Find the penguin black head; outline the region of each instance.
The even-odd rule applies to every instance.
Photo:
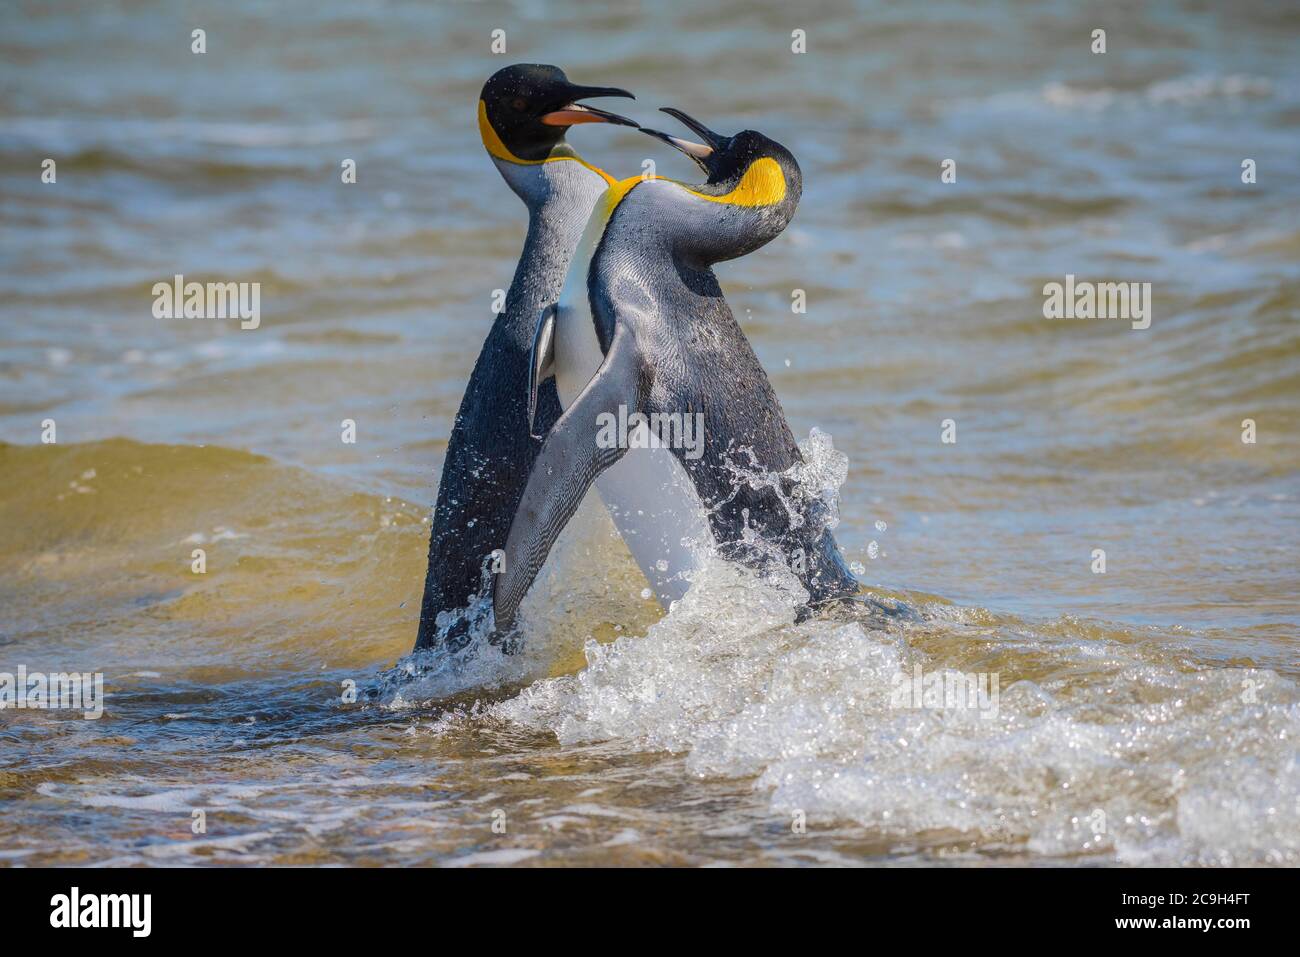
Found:
[[[801,171],[792,154],[781,144],[756,131],[744,130],[732,136],[723,136],[714,132],[695,119],[678,109],[666,107],[660,110],[673,116],[702,138],[703,142],[693,142],[642,126],[641,131],[665,142],[689,156],[701,169],[707,177],[704,187],[724,192],[734,187],[754,164],[761,159],[771,159],[781,170],[788,189],[793,185],[797,196],[801,189]]]
[[[702,256],[712,262],[735,258],[759,248],[780,233],[792,218],[802,193],[802,173],[793,155],[781,144],[754,130],[745,130],[729,137],[718,134],[683,112],[672,107],[661,110],[678,119],[704,141],[695,142],[643,127],[641,131],[665,142],[689,156],[707,176],[705,182],[688,190],[726,211],[726,215],[710,216],[706,207],[700,207],[700,214],[689,217]],[[711,221],[708,228],[700,233],[701,220]]]
[[[534,64],[516,64],[497,71],[484,85],[480,97],[479,120],[484,143],[491,154],[505,161],[541,162],[564,142],[566,130],[573,125],[598,122],[637,127],[635,122],[619,115],[579,104],[578,100],[595,97],[614,96],[634,98],[632,94],[620,88],[583,86],[571,83],[562,70],[554,66]]]

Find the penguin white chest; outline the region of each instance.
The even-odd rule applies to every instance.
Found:
[[[629,450],[596,480],[597,490],[629,549],[664,607],[686,594],[692,573],[714,543],[707,516],[692,482],[676,456],[644,422],[628,423],[636,408],[603,410],[611,419],[588,423],[596,440],[614,440]],[[560,405],[567,410],[605,362],[589,303],[587,277],[594,246],[585,235],[557,306],[554,345],[554,366]]]

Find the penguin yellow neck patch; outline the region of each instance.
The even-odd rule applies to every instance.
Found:
[[[619,204],[633,188],[643,182],[660,178],[656,176],[645,177],[641,176],[635,176],[619,181],[610,180],[610,185],[603,197],[605,218],[607,219]]]
[[[478,120],[481,138],[485,148],[493,158],[518,165],[540,165],[544,163],[568,160],[576,162],[600,176],[610,184],[615,184],[614,178],[604,171],[575,155],[565,155],[551,156],[541,160],[528,160],[515,156],[505,145],[487,118],[486,104],[480,99],[478,110]]]
[[[786,194],[786,181],[779,164],[769,157],[763,157],[751,164],[746,170],[739,183],[729,192],[723,195],[710,195],[691,190],[697,195],[710,201],[734,205],[752,207],[780,204]]]
[[[712,195],[700,192],[674,180],[664,180],[676,184],[692,194],[713,202],[749,207],[769,206],[780,203],[786,196],[786,181],[779,164],[773,159],[765,157],[754,162],[747,168],[740,181],[731,191],[722,195]],[[665,178],[651,175],[630,177],[619,182],[608,177],[610,184],[603,197],[603,214],[606,221],[631,190],[641,183]]]
[[[778,163],[773,159],[765,157],[750,164],[738,184],[728,193],[720,195],[706,194],[677,181],[657,176],[636,176],[617,181],[598,170],[608,179],[610,186],[603,198],[605,213],[607,218],[634,187],[643,182],[662,179],[675,184],[692,194],[712,202],[751,207],[779,204],[785,197],[787,189],[785,177]]]

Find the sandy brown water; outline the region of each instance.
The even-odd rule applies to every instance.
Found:
[[[794,18],[779,5],[723,2],[706,13],[665,5],[293,4],[291,12],[244,3],[14,5],[0,34],[0,670],[103,671],[109,696],[100,721],[50,711],[0,711],[0,862],[10,864],[953,863],[1300,863],[1300,443],[1300,184],[1300,77],[1294,53],[1300,18],[1283,4],[1079,6],[827,4]],[[818,428],[848,460],[836,536],[867,588],[917,609],[910,620],[794,621],[785,592],[718,568],[663,619],[616,541],[540,582],[525,656],[459,662],[413,659],[429,515],[452,415],[522,241],[523,211],[482,152],[473,117],[478,86],[503,60],[488,53],[489,31],[506,28],[511,59],[560,63],[578,81],[631,87],[637,119],[676,104],[727,132],[753,126],[791,147],[804,169],[805,199],[785,236],[718,274],[801,439]],[[153,318],[150,288],[173,275],[262,283],[262,324]],[[1066,277],[1152,282],[1152,324],[1042,318],[1043,285]],[[924,672],[998,675],[998,713],[893,706],[894,675]],[[625,176],[652,155],[665,175],[693,178],[689,163],[632,131],[580,128],[570,139],[588,159]],[[1109,30],[1108,54],[1087,52],[1096,17]],[[192,27],[208,30],[208,54],[188,52]],[[792,28],[808,30],[809,53],[790,54]],[[357,184],[338,182],[342,158],[358,161]],[[57,158],[57,184],[39,182],[42,158]],[[1257,161],[1258,183],[1240,182],[1244,157]],[[793,288],[807,291],[807,314],[790,312]],[[192,549],[206,550],[207,574],[191,574]],[[44,419],[57,421],[57,445],[40,443]],[[356,445],[340,442],[341,420],[357,422]],[[952,157],[959,179],[940,183],[940,161]]]

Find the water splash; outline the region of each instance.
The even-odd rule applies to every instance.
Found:
[[[550,733],[565,747],[615,740],[623,748],[684,753],[688,768],[702,778],[752,777],[775,815],[806,814],[810,824],[850,821],[905,844],[927,836],[966,842],[983,853],[1060,857],[1098,855],[1128,863],[1300,863],[1300,768],[1293,743],[1300,734],[1300,693],[1294,683],[1264,669],[1188,671],[1141,644],[1092,639],[1079,624],[1056,623],[1060,635],[1003,619],[1006,642],[984,664],[1001,678],[1000,702],[992,715],[957,707],[916,707],[898,696],[899,678],[918,666],[942,678],[961,677],[971,665],[934,648],[969,647],[988,637],[983,613],[932,606],[928,621],[877,628],[831,620],[795,624],[794,597],[736,565],[720,562],[709,568],[682,602],[644,635],[586,647],[588,667],[576,675],[543,680],[488,709],[488,715]]]

